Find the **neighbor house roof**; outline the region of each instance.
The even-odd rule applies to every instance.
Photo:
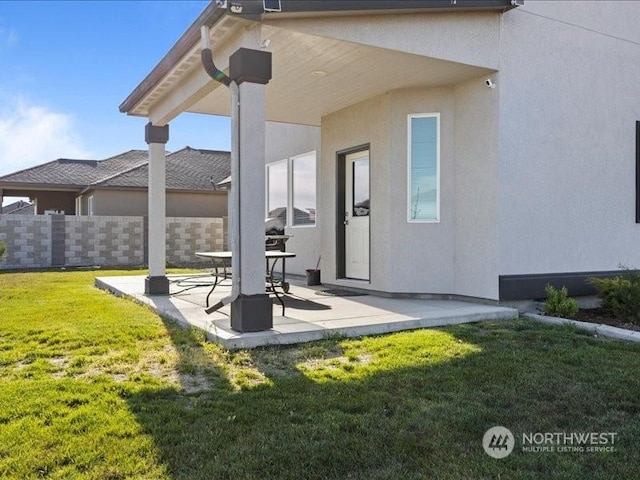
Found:
[[[140,150],[132,150],[101,161],[72,159],[62,158],[0,177],[0,184],[43,185],[51,185],[74,188],[82,187],[126,169],[143,164],[148,161],[148,151]]]
[[[120,112],[135,115],[135,108],[176,66],[180,61],[192,53],[200,41],[200,30],[202,26],[213,26],[228,16],[242,18],[247,20],[258,21],[275,16],[286,17],[314,17],[348,15],[357,15],[430,11],[478,11],[485,10],[506,11],[523,4],[525,0],[269,0],[265,1],[251,0],[216,1],[209,4],[156,66],[119,106]]]
[[[230,152],[214,150],[195,149],[188,146],[166,156],[166,189],[171,190],[191,190],[196,191],[211,190],[221,181],[230,174]],[[89,185],[87,189],[96,188],[146,188],[148,183],[148,161],[143,164]]]
[[[75,191],[86,191],[92,189],[147,188],[148,182],[148,150],[131,150],[101,161],[91,160],[60,159],[0,177],[0,188],[41,190],[52,189]],[[169,190],[212,191],[218,183],[230,174],[230,153],[224,151],[197,149],[186,147],[166,156],[166,185]]]
[[[21,200],[2,207],[0,207],[0,213],[5,214],[34,214],[34,204]]]

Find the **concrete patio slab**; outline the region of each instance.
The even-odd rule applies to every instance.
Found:
[[[335,335],[351,337],[380,334],[422,328],[428,328],[487,320],[510,319],[518,316],[517,309],[455,300],[413,299],[394,299],[370,295],[352,296],[333,296],[319,295],[318,291],[327,287],[308,287],[292,283],[290,293],[285,296],[286,316],[282,316],[281,305],[274,300],[274,327],[269,331],[250,333],[240,333],[230,329],[230,307],[226,306],[208,316],[204,311],[206,297],[211,287],[203,285],[210,279],[184,275],[171,275],[170,296],[144,295],[144,276],[96,277],[96,286],[117,295],[133,299],[152,308],[162,317],[175,322],[184,327],[194,326],[204,330],[208,340],[216,342],[229,349],[250,348],[267,345],[290,344],[320,340]],[[210,298],[212,304],[230,294],[230,285],[224,284],[215,289]]]

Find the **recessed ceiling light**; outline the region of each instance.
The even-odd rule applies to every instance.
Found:
[[[325,77],[327,74],[328,73],[322,70],[315,70],[311,72],[311,75],[317,77]]]

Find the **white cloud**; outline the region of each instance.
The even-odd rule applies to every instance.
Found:
[[[90,158],[79,137],[75,132],[72,117],[64,113],[55,112],[45,107],[26,103],[25,99],[17,98],[0,110],[0,176],[59,158]]]
[[[0,51],[5,50],[11,47],[17,43],[18,37],[15,31],[5,28],[7,27],[0,26]]]

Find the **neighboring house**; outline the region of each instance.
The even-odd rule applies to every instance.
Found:
[[[183,111],[229,116],[229,90],[206,75],[200,61],[200,27],[208,26],[216,67],[228,73],[229,57],[243,47],[272,53],[272,77],[264,89],[265,121],[320,132],[320,148],[295,143],[295,135],[274,136],[274,127],[266,123],[266,214],[287,207],[286,230],[294,236],[291,250],[307,259],[306,269],[316,265],[311,259],[321,253],[322,282],[391,294],[435,294],[501,300],[543,297],[545,282],[568,285],[571,293],[584,293],[587,276],[609,274],[621,264],[640,268],[640,194],[635,175],[640,165],[640,2],[593,2],[468,0],[322,1],[288,0],[264,2],[240,1],[211,3],[157,66],[119,107],[125,113],[148,118],[151,125],[161,128]],[[313,212],[315,228],[296,224],[295,208]],[[312,177],[297,174],[313,165]],[[257,86],[250,94],[263,95]],[[310,177],[316,186],[306,187]]]
[[[148,151],[133,150],[101,161],[61,159],[0,177],[0,188],[5,196],[26,196],[33,199],[37,214],[55,212],[70,215],[101,215],[140,216],[147,215]],[[167,155],[166,163],[167,215],[173,217],[219,217],[227,215],[227,191],[216,184],[229,175],[229,152],[198,149],[187,147]]]
[[[34,204],[30,203],[23,200],[19,200],[19,201],[9,204],[0,208],[0,214],[18,214],[25,215],[34,214]]]

